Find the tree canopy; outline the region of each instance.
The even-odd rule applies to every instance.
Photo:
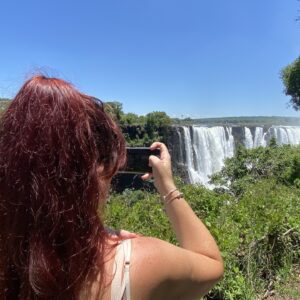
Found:
[[[123,113],[123,104],[117,101],[113,101],[109,102],[105,102],[104,107],[105,107],[105,111],[115,118],[118,121],[120,121],[122,117]]]
[[[171,121],[170,117],[164,112],[160,111],[153,111],[155,112],[148,113],[146,116],[146,126],[153,127],[154,129],[158,129],[166,126],[170,126],[172,122]]]
[[[281,72],[281,77],[285,86],[285,94],[292,97],[290,100],[291,104],[295,110],[300,110],[300,55],[296,60],[284,68]]]

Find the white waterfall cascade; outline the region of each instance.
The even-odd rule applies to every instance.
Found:
[[[250,148],[262,146],[266,146],[271,138],[275,138],[277,143],[280,145],[284,144],[288,144],[295,145],[300,144],[300,126],[273,126],[268,129],[265,133],[262,127],[257,127],[255,128],[255,132],[254,139],[252,136],[253,145],[245,143],[246,148]],[[250,131],[250,129],[246,127],[245,126],[245,131]]]
[[[245,127],[245,138],[244,143],[246,148],[253,148],[254,143],[253,136],[250,129],[247,127]]]
[[[232,127],[228,126],[205,127],[197,126],[183,126],[181,133],[179,131],[179,147],[184,147],[184,151],[180,150],[180,161],[188,170],[189,181],[192,183],[201,183],[208,187],[213,187],[209,184],[210,176],[213,174],[221,170],[224,165],[225,158],[231,157],[234,155],[235,145],[235,139],[232,133]],[[251,129],[247,127],[242,127],[243,137],[243,142],[246,148],[250,149],[256,147],[269,145],[268,144],[271,138],[274,137],[279,145],[284,144],[291,144],[293,145],[300,144],[300,126],[273,126],[266,130],[262,127],[252,127]]]
[[[185,151],[185,165],[187,166],[188,170],[189,179],[191,183],[202,183],[208,186],[209,176],[218,171],[223,167],[225,158],[233,156],[234,152],[234,139],[230,127],[200,127],[194,126],[192,127],[183,127]]]

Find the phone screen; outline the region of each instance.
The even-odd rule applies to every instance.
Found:
[[[152,172],[152,168],[149,165],[149,157],[150,155],[154,155],[159,157],[160,153],[159,149],[151,150],[147,147],[128,147],[127,150],[127,162],[124,167],[119,171],[122,173],[145,174],[144,173]]]

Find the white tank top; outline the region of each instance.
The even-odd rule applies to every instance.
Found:
[[[131,248],[131,239],[126,239],[128,240],[124,240],[117,246],[116,251],[115,259],[113,268],[113,272],[114,276],[111,285],[111,300],[131,300],[130,285],[130,277],[129,270],[130,266]],[[123,279],[122,274],[124,270]]]

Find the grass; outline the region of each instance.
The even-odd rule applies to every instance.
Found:
[[[299,265],[285,271],[278,280],[274,287],[275,289],[275,293],[270,300],[295,300],[300,299],[300,269]]]

